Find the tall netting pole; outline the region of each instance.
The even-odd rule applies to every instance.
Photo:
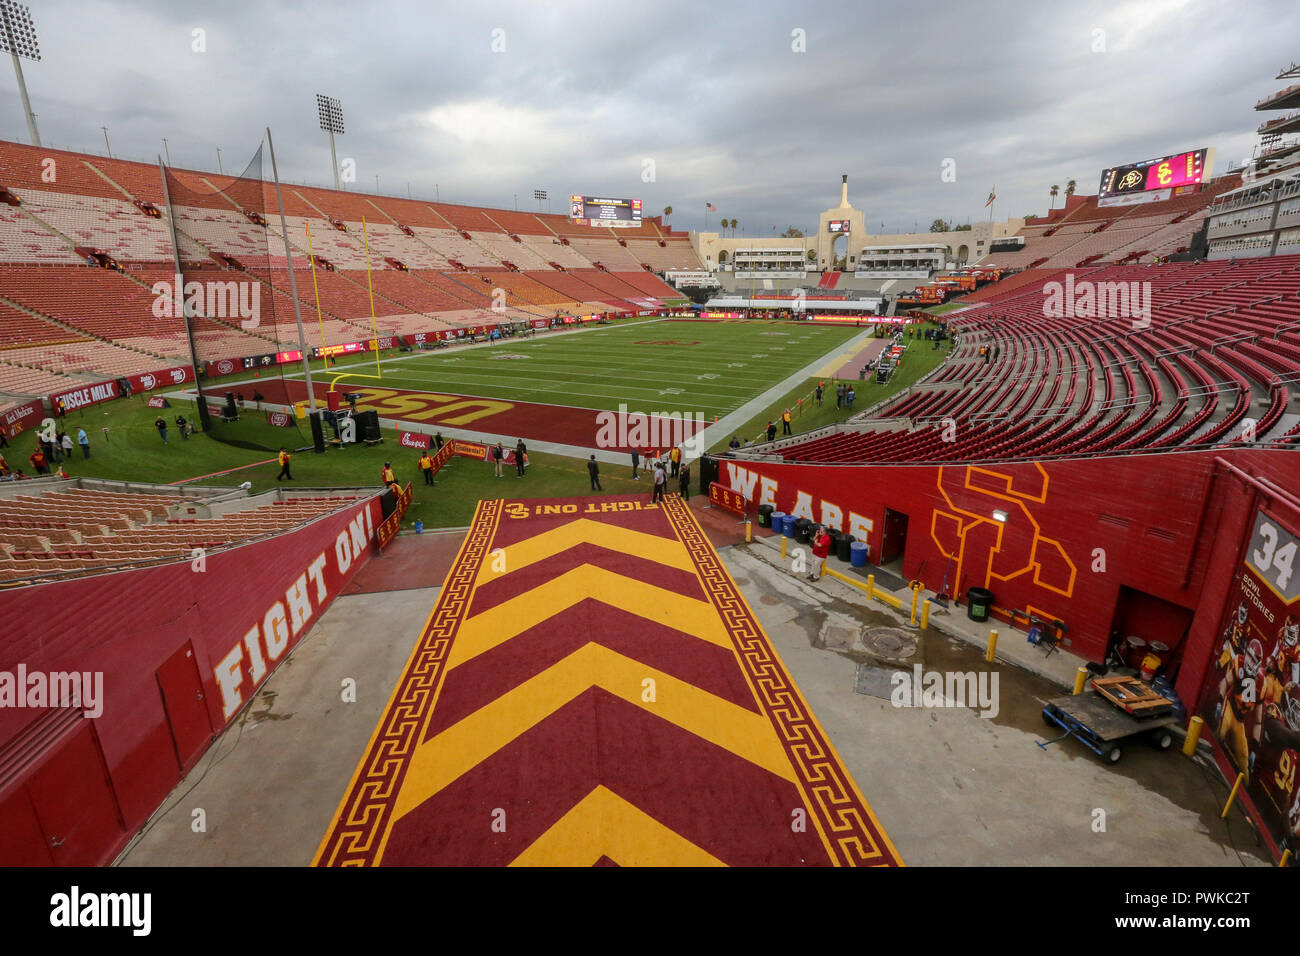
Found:
[[[300,303],[298,299],[291,247],[289,237],[271,132],[268,126],[266,132],[272,166],[274,183],[285,250],[286,262],[290,283],[290,292],[293,302],[299,345],[301,352],[307,391],[308,408],[312,412],[316,412],[316,403],[310,368],[310,349],[308,345],[302,321]]]
[[[171,202],[168,184],[167,169],[161,157],[158,158],[165,207],[167,211],[168,229],[172,244],[175,275],[172,291],[174,302],[181,306],[195,379],[195,390],[198,396],[197,411],[201,431],[206,434],[211,431],[210,414],[202,386],[204,375],[204,368],[200,361],[191,320],[190,309],[186,304],[180,249],[176,228],[176,219]]]

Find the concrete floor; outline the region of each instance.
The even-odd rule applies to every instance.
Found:
[[[339,596],[226,732],[218,739],[117,860],[116,865],[141,866],[309,866],[437,598],[439,587]],[[343,680],[355,680],[355,703],[342,702]],[[192,832],[195,808],[206,814],[206,832]]]
[[[999,713],[988,719],[967,708],[895,708],[890,701],[854,692],[858,662],[873,658],[852,646],[833,646],[848,627],[900,626],[905,620],[891,611],[867,609],[851,589],[836,583],[834,596],[823,583],[807,584],[786,571],[773,549],[757,544],[720,552],[775,647],[906,863],[913,865],[1211,866],[1272,865],[1238,810],[1225,823],[1218,816],[1228,789],[1203,757],[1188,760],[1177,748],[1163,752],[1141,745],[1127,748],[1121,762],[1111,767],[1072,738],[1040,749],[1035,742],[1060,735],[1041,721],[1042,702],[1070,691],[1012,664],[985,664],[981,648],[933,630],[919,638],[914,655],[895,662],[906,670],[920,662],[926,671],[999,671]],[[1104,832],[1094,831],[1094,820],[1104,820]]]
[[[1141,865],[1146,866],[1269,865],[1239,811],[1225,824],[1218,815],[1227,790],[1216,771],[1177,752],[1134,747],[1112,768],[1072,739],[1041,749],[1034,742],[1053,735],[1040,719],[1042,701],[1067,692],[1056,682],[1073,674],[1074,663],[1055,654],[1044,676],[998,661],[1000,712],[990,719],[956,708],[909,709],[854,691],[859,662],[873,662],[943,671],[987,671],[981,647],[931,628],[890,663],[865,652],[856,638],[864,627],[898,627],[903,621],[889,611],[864,608],[860,593],[828,578],[811,585],[787,572],[770,542],[718,549],[778,652],[906,863],[913,865]],[[119,858],[118,865],[309,865],[434,603],[439,589],[423,588],[341,596]],[[341,681],[357,680],[356,703],[341,702]],[[206,832],[192,832],[194,809],[206,813]],[[1098,810],[1104,811],[1104,833],[1094,829]],[[1008,642],[1006,651],[1020,657],[1026,652]]]

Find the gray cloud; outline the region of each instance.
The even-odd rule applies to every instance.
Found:
[[[530,3],[180,2],[53,0],[31,4],[45,59],[25,66],[28,85],[46,144],[101,152],[106,125],[116,155],[152,160],[166,136],[176,165],[215,169],[218,145],[227,170],[241,165],[270,125],[285,180],[330,183],[328,141],[317,128],[313,93],[326,92],[342,100],[348,126],[338,152],[357,161],[358,189],[413,195],[456,201],[533,209],[532,189],[547,188],[557,211],[570,191],[640,196],[652,214],[672,204],[677,228],[699,228],[709,200],[752,235],[814,223],[817,212],[838,202],[839,174],[850,174],[851,198],[873,229],[923,228],[935,217],[978,221],[990,186],[997,184],[997,217],[1046,211],[1049,186],[1076,179],[1080,193],[1094,192],[1102,167],[1201,146],[1218,148],[1218,169],[1251,153],[1259,120],[1252,103],[1281,85],[1272,76],[1296,56],[1300,8],[1281,0],[1236,4],[1198,0],[1133,0],[1116,3],[810,3]],[[0,135],[23,142],[26,136],[13,76],[0,78]],[[957,182],[941,183],[941,162],[957,162]],[[206,53],[192,51],[193,30],[205,31]],[[806,35],[806,53],[791,50],[794,30]],[[654,161],[655,181],[642,181],[646,159]],[[1104,31],[1105,52],[1092,51],[1098,30]]]

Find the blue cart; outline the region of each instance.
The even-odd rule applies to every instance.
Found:
[[[1167,750],[1173,742],[1173,728],[1179,721],[1172,713],[1157,717],[1141,718],[1132,716],[1098,694],[1086,693],[1060,697],[1049,701],[1042,711],[1043,722],[1066,731],[1061,736],[1037,744],[1041,748],[1073,736],[1112,765],[1121,759],[1123,742],[1141,737],[1157,750]]]

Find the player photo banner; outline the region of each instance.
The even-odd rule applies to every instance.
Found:
[[[1300,561],[1296,561],[1300,538],[1293,527],[1265,509],[1258,510],[1235,588],[1230,591],[1217,647],[1202,695],[1201,713],[1234,769],[1247,774],[1246,787],[1258,823],[1272,838],[1278,853],[1300,843],[1300,792],[1297,787],[1300,764]]]

